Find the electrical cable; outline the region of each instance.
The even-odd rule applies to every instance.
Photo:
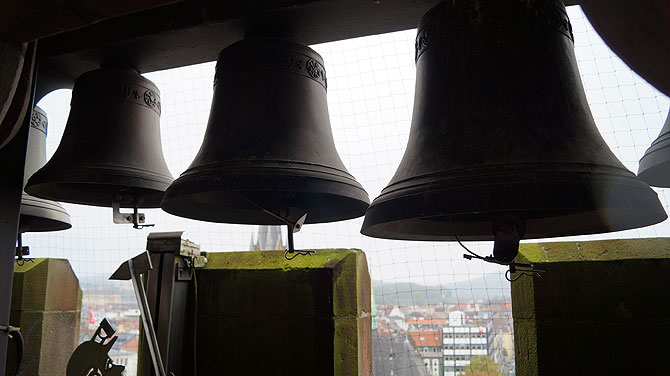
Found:
[[[456,233],[453,223],[453,218],[451,215],[449,218],[452,231],[452,233],[460,246],[473,256],[475,258],[485,260],[487,259],[473,252],[466,247],[461,241]]]
[[[21,376],[21,371],[22,365],[24,358],[24,340],[20,332],[19,328],[14,327],[10,326],[8,330],[9,336],[16,341],[17,362],[14,374],[16,376]]]
[[[473,258],[479,259],[483,261],[510,267],[504,274],[506,281],[513,282],[517,281],[520,277],[525,276],[536,277],[541,278],[545,270],[539,270],[533,269],[533,264],[525,264],[517,263],[513,261],[509,262],[505,262],[499,261],[490,256],[484,257],[477,254],[468,249],[460,240],[454,229],[452,217],[450,215],[450,223],[454,237],[460,246],[467,251],[471,255],[464,254],[463,257],[469,260]],[[531,269],[517,269],[518,266],[530,268]],[[516,273],[520,273],[517,276],[511,277],[511,273]]]

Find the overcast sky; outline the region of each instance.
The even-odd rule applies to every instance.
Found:
[[[414,30],[311,46],[324,57],[328,78],[328,103],[332,127],[338,151],[348,169],[374,199],[388,182],[395,171],[403,154],[410,127],[415,81],[414,56]],[[637,173],[638,161],[652,140],[656,138],[668,112],[669,100],[636,75],[609,50],[593,30],[578,7],[569,7],[575,35],[575,50],[586,91],[596,123],[611,149],[630,170]],[[247,251],[255,226],[215,224],[178,218],[158,210],[146,210],[148,223],[156,223],[155,227],[138,231],[129,226],[112,224],[111,209],[64,204],[72,217],[73,229],[61,232],[24,235],[34,257],[68,257],[78,275],[109,274],[123,261],[143,251],[149,232],[185,230],[185,236],[209,251]],[[358,232],[363,220],[359,219],[323,225],[309,225],[296,235],[296,248],[359,248],[365,250],[373,278],[391,281],[410,281],[431,284],[448,282],[504,271],[503,267],[462,260],[462,251],[455,243],[390,241],[364,237]],[[188,67],[146,74],[161,90],[162,110],[161,127],[164,155],[175,178],[189,166],[202,141],[211,103],[214,62]],[[49,124],[47,152],[49,156],[55,151],[63,131],[69,109],[70,91],[60,90],[45,97],[39,104],[48,114]],[[670,231],[667,221],[656,226],[611,234],[587,236],[578,239],[627,238],[669,236]],[[473,249],[483,254],[491,254],[492,243],[470,243]],[[667,212],[668,204],[664,190],[656,190]]]

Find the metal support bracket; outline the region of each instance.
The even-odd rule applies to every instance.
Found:
[[[241,197],[267,214],[280,221],[287,226],[288,230],[287,239],[288,237],[288,248],[283,256],[288,260],[292,260],[299,255],[303,256],[308,255],[310,256],[316,252],[312,250],[296,250],[294,244],[293,234],[300,231],[306,219],[308,212],[294,207],[289,209],[285,208],[279,211],[286,213],[279,214],[265,208],[260,205],[253,200],[250,199],[240,192],[235,192]],[[290,218],[298,218],[293,220]]]
[[[176,281],[191,281],[193,278],[193,268],[185,265],[177,265]]]
[[[20,232],[17,237],[17,244],[15,254],[18,260],[25,258],[22,256],[28,256],[30,253],[30,249],[28,246],[24,246],[22,240],[22,235]]]
[[[300,231],[307,217],[307,213],[299,218],[297,222],[293,223],[287,223],[288,233],[287,231],[288,243],[288,248],[284,255],[287,260],[291,260],[299,255],[303,256],[307,255],[311,256],[316,251],[310,250],[295,250],[293,234]]]
[[[153,227],[155,224],[145,224],[145,213],[139,213],[136,205],[133,209],[133,213],[122,213],[120,210],[120,202],[115,199],[112,202],[113,223],[118,224],[133,224],[133,228],[137,229],[141,229],[145,227]]]
[[[297,210],[300,216],[297,220],[292,221],[288,218],[268,210],[260,208],[266,213],[284,223],[287,227],[288,249],[285,251],[284,256],[287,260],[291,260],[298,256],[303,256],[307,255],[310,256],[316,252],[312,250],[295,250],[294,239],[293,234],[298,232],[302,229],[308,213],[304,211],[299,211],[294,208],[291,212],[295,215]],[[251,202],[258,207],[261,207],[247,199],[247,201]]]
[[[22,233],[19,233],[17,237],[17,244],[15,252],[15,258],[17,265],[22,266],[27,262],[35,262],[32,258],[23,257],[30,255],[30,250],[28,246],[24,246],[22,242]]]

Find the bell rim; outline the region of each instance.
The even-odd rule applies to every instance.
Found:
[[[652,186],[657,187],[666,188],[670,188],[670,132],[662,132],[646,151],[640,160],[637,174],[638,178]],[[670,125],[670,115],[665,123]]]
[[[24,206],[47,207],[51,210],[61,212],[65,214],[69,217],[68,213],[62,205],[58,202],[51,200],[44,199],[32,196],[24,192],[21,199],[21,209],[22,211]]]
[[[649,154],[646,155],[640,160],[638,172],[638,178],[653,187],[666,188],[670,188],[670,158],[670,149],[664,152],[666,158],[663,159],[659,157],[649,158]]]
[[[21,215],[19,221],[19,233],[40,232],[50,232],[67,230],[72,228],[72,224],[61,219],[57,218],[47,218],[39,216]]]
[[[104,207],[111,207],[113,192],[127,188],[132,193],[136,193],[142,195],[144,199],[143,203],[139,204],[137,208],[159,208],[163,194],[173,180],[171,176],[166,175],[147,170],[134,168],[110,168],[110,166],[88,165],[87,168],[44,168],[38,171],[30,177],[25,188],[26,193],[39,198],[61,202]],[[66,192],[79,192],[86,195],[103,195],[109,190],[108,199],[86,199],[63,193]],[[131,202],[121,202],[121,207],[133,207]],[[61,192],[54,194],[54,190]]]
[[[328,165],[310,162],[292,160],[274,159],[255,159],[251,160],[233,160],[222,162],[203,163],[189,168],[181,174],[177,180],[182,179],[191,178],[195,179],[216,176],[259,175],[257,174],[268,175],[287,176],[291,175],[302,176],[315,176],[315,174],[327,177],[335,177],[339,181],[352,184],[362,189],[362,187],[356,180],[344,167],[340,168]],[[194,160],[198,160],[197,156]]]
[[[23,192],[20,208],[19,233],[32,232],[46,232],[66,230],[72,227],[71,217],[64,207],[57,202],[42,199],[31,196]]]
[[[256,188],[260,185],[252,183],[259,180],[265,180],[269,177],[280,178],[298,178],[320,180],[335,184],[342,184],[358,190],[363,193],[364,201],[370,203],[368,194],[362,186],[354,177],[347,172],[328,166],[318,165],[322,169],[318,170],[305,168],[268,166],[261,167],[257,166],[250,166],[244,161],[239,161],[243,164],[235,167],[226,166],[221,164],[212,164],[195,167],[187,170],[167,188],[165,197],[172,197],[179,186],[181,194],[196,194],[209,190],[212,185],[221,190],[238,190],[227,188],[236,186],[245,190],[269,191],[271,188]],[[248,182],[246,187],[240,183],[240,179],[249,179],[253,182]],[[317,165],[306,163],[295,163],[309,167],[313,167]],[[190,185],[194,189],[185,189],[184,185]],[[270,187],[271,183],[265,185]],[[311,192],[307,190],[303,192]]]
[[[239,216],[229,215],[222,216],[220,215],[204,216],[197,213],[182,211],[175,208],[177,202],[169,202],[174,200],[163,201],[161,209],[169,214],[184,218],[215,223],[249,225],[285,225],[283,221],[266,216],[262,219],[241,220]],[[338,196],[343,201],[349,201],[349,204],[356,205],[359,209],[345,214],[328,217],[318,217],[310,216],[309,210],[304,224],[320,224],[344,221],[359,218],[365,216],[365,211],[369,204],[364,201],[349,197]],[[189,205],[197,202],[187,196],[180,197],[181,204]],[[231,191],[225,191],[228,193],[234,193]]]
[[[558,181],[568,176],[574,181],[590,182],[593,177],[600,177],[604,179],[631,179],[631,181],[638,181],[637,177],[622,165],[608,165],[596,163],[559,162],[523,162],[500,164],[479,165],[454,169],[445,169],[427,173],[420,173],[404,178],[399,178],[395,175],[375,200],[380,199],[397,191],[421,189],[427,184],[446,187],[457,186],[467,183],[473,178],[475,182],[488,181],[495,183],[503,180],[515,183],[521,181],[539,181],[543,182],[540,178]]]
[[[363,216],[370,203],[368,194],[357,181],[352,179],[342,180],[333,180],[331,176],[281,175],[277,169],[267,171],[260,171],[256,173],[251,173],[247,170],[245,174],[226,173],[219,171],[216,175],[194,174],[182,174],[166,191],[162,201],[161,208],[168,213],[182,217],[220,223],[271,225],[284,224],[275,219],[261,215],[267,220],[246,220],[226,213],[225,208],[220,210],[211,209],[204,212],[200,210],[184,210],[179,208],[191,208],[201,203],[193,197],[205,194],[229,199],[241,195],[251,195],[271,196],[281,191],[280,184],[294,185],[284,191],[303,197],[318,198],[322,200],[335,201],[347,209],[340,212],[332,211],[337,215],[310,215],[309,210],[305,224],[333,222],[357,218]],[[244,203],[243,199],[239,197],[237,202]],[[255,211],[263,211],[259,207]],[[304,189],[309,186],[313,189]]]
[[[485,187],[491,193],[497,187],[502,192],[495,197],[513,197],[505,203],[496,202],[497,207],[491,207],[489,201],[472,205],[473,199],[461,205],[467,206],[469,210],[451,210],[443,204],[445,198],[452,203],[461,199],[448,197],[468,197],[477,188],[472,186],[448,187],[438,190],[434,188],[411,192],[394,191],[377,197],[367,211],[361,230],[363,235],[379,238],[405,240],[450,241],[457,240],[445,218],[451,218],[461,240],[476,241],[486,241],[493,240],[492,228],[485,223],[491,223],[495,217],[511,214],[520,216],[529,223],[525,238],[530,239],[581,235],[619,231],[647,226],[662,222],[667,216],[655,192],[647,185],[634,177],[610,176],[602,175],[599,180],[592,175],[587,179],[568,181],[545,180],[539,179],[534,183],[516,181],[512,178],[506,182],[483,182],[476,186]],[[434,223],[432,233],[417,231],[413,233],[401,229],[419,225],[425,221],[442,222],[442,227]],[[576,193],[575,198],[541,197],[536,193],[544,190],[551,193],[562,192],[566,195]],[[617,193],[611,197],[602,198],[588,196],[595,191]],[[466,224],[472,225],[478,222],[476,234],[461,232]],[[580,216],[584,218],[591,216],[592,223],[570,224],[570,220],[579,220]],[[523,205],[510,205],[509,202],[520,201],[528,197],[534,198],[524,202],[523,206],[533,209],[520,209]],[[609,222],[612,218],[626,217],[627,221]],[[587,200],[587,205],[574,205],[578,199]],[[425,200],[433,203],[431,205],[418,205]],[[557,223],[564,225],[559,231]],[[388,215],[389,210],[397,214]],[[493,192],[487,198],[495,196]],[[427,206],[429,210],[421,212]]]

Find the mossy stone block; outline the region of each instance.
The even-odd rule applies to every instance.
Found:
[[[12,303],[10,317],[10,325],[19,327],[25,342],[25,356],[22,368],[22,375],[64,375],[68,360],[78,343],[82,292],[77,279],[68,261],[64,259],[35,259],[34,263],[28,262],[21,266],[16,266],[13,280]],[[15,358],[14,346],[9,345],[10,351],[6,368],[6,375],[13,374]]]
[[[197,270],[196,336],[198,374],[245,374],[294,375],[371,375],[370,279],[364,253],[359,250],[317,250],[313,256],[299,256],[290,261],[285,259],[283,251],[270,251],[215,253],[207,253],[208,262],[205,268]]]
[[[516,372],[519,375],[539,375],[538,371],[537,348],[537,330],[535,321],[531,319],[518,318],[514,317],[514,329]]]
[[[46,259],[42,258],[25,263],[21,266],[15,266],[12,296],[12,310],[36,310],[51,311],[81,309],[82,294],[78,280],[68,260],[62,259]]]
[[[645,238],[641,239],[621,239],[575,242],[524,243],[520,245],[519,262],[546,263],[550,262],[591,261],[606,261],[630,259],[663,259],[670,258],[670,238]]]
[[[543,375],[638,374],[648,372],[667,372],[663,356],[670,348],[665,340],[670,334],[670,302],[667,298],[670,294],[670,238],[657,238],[554,243],[523,244],[520,249],[520,262],[532,262],[535,268],[547,271],[541,278],[522,278],[512,284],[512,292],[517,370],[518,376]],[[624,359],[645,359],[639,362],[628,362]]]

